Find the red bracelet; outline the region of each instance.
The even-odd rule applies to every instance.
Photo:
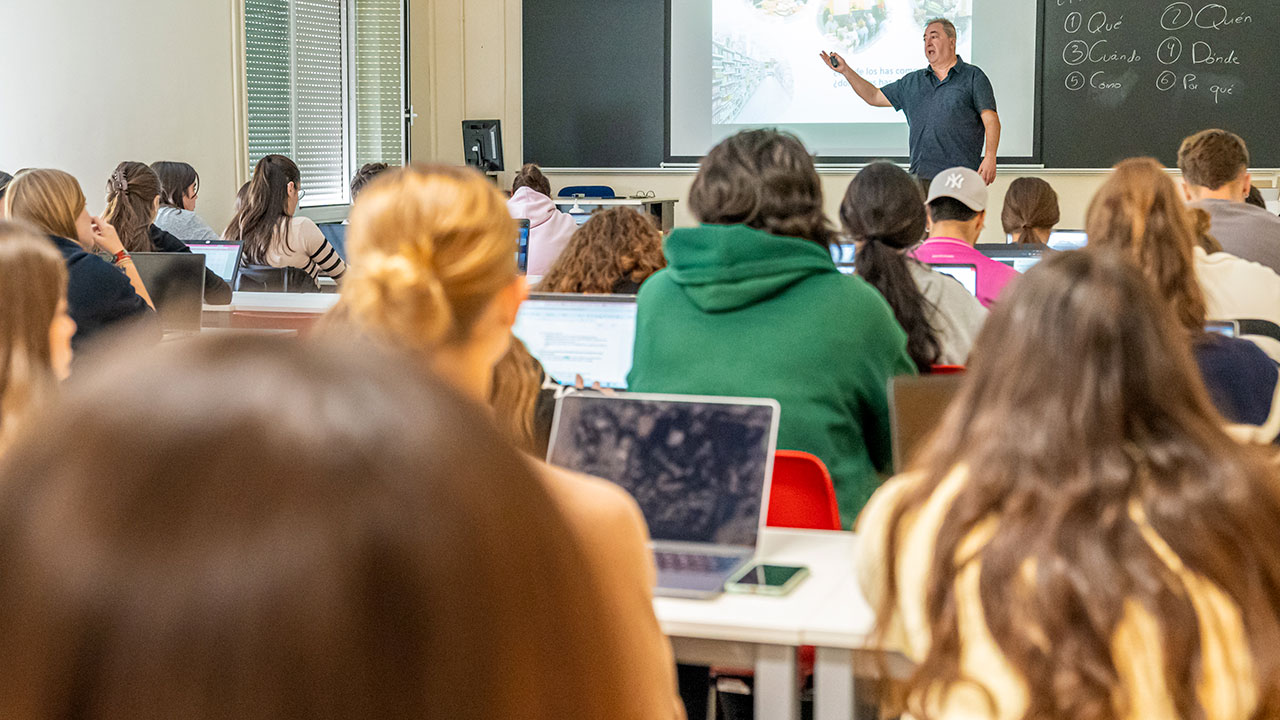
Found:
[[[130,254],[125,250],[123,249],[114,255],[113,264],[120,264],[126,260],[130,259]]]

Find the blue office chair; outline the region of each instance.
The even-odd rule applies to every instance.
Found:
[[[571,198],[577,195],[582,195],[588,198],[608,199],[612,199],[616,198],[613,188],[609,186],[597,185],[585,185],[581,186],[570,186],[562,188],[558,193],[558,197],[563,198]]]

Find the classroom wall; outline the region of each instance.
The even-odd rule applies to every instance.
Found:
[[[82,183],[91,213],[100,213],[105,205],[105,183],[117,163],[125,159],[150,163],[162,159],[190,161],[197,169],[202,181],[197,211],[218,230],[229,220],[236,186],[237,158],[245,152],[237,127],[237,33],[233,31],[235,0],[39,0],[0,0],[0,47],[5,51],[0,75],[0,168],[11,172],[23,167],[53,167],[70,171]]]
[[[522,160],[521,51],[521,0],[413,0],[434,10],[435,24],[430,28],[414,22],[411,29],[416,41],[429,43],[438,81],[432,95],[433,123],[415,128],[415,148],[430,145],[431,158],[454,163],[462,162],[460,123],[463,118],[501,118],[503,125],[506,170],[500,180],[506,185]],[[1082,228],[1088,201],[1107,175],[1100,171],[1031,170],[1003,168],[991,190],[991,213],[981,242],[1004,242],[998,216],[1005,190],[1014,178],[1027,175],[1044,177],[1060,195],[1063,228]],[[653,190],[658,197],[678,197],[676,225],[695,224],[685,201],[694,175],[691,170],[642,172],[599,171],[570,173],[548,172],[554,188],[582,184],[609,184],[620,194]],[[852,170],[823,170],[824,195],[829,216],[837,222],[839,204],[852,176]],[[1275,172],[1256,173],[1255,183],[1269,187],[1276,185]]]

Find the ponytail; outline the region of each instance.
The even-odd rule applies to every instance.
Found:
[[[280,240],[287,252],[292,250],[289,240],[289,214],[286,209],[288,194],[287,185],[292,182],[296,189],[300,182],[300,172],[293,161],[283,155],[266,155],[257,163],[243,199],[223,234],[224,241],[243,243],[242,253],[245,261],[252,264],[263,264],[279,226],[283,223]]]
[[[901,168],[886,162],[875,162],[863,169],[850,184],[840,209],[841,220],[847,233],[861,245],[857,253],[855,267],[857,274],[878,290],[885,299],[908,337],[907,351],[921,373],[928,372],[941,356],[941,344],[929,320],[930,303],[920,290],[911,274],[905,251],[920,241],[925,234],[926,216],[919,185]]]
[[[155,201],[162,193],[161,183],[156,173],[144,163],[127,161],[119,164],[107,181],[107,206],[102,218],[115,228],[125,249],[130,252],[150,252],[154,250],[150,237],[150,228],[154,220]]]

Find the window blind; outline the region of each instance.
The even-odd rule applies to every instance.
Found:
[[[355,168],[366,162],[402,163],[405,157],[404,0],[245,0],[249,158],[251,165],[272,152],[289,156],[299,165],[305,205],[343,204],[349,201],[349,180]]]

